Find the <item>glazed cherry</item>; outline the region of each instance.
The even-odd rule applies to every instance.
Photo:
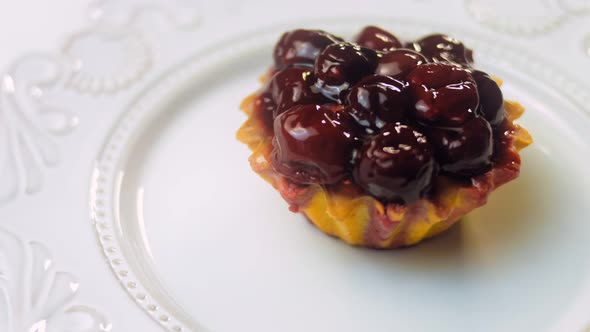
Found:
[[[358,124],[364,128],[369,135],[375,133],[386,124],[403,121],[405,120],[409,109],[409,101],[405,83],[387,76],[371,75],[358,82],[351,90],[347,97],[346,104],[350,107],[346,108]]]
[[[486,171],[492,166],[493,142],[493,136],[490,124],[482,117],[475,117],[464,124],[459,128],[430,128],[428,135],[431,143],[435,148],[437,159],[441,167],[442,171],[455,175],[463,177],[469,177],[479,175]]]
[[[479,97],[476,84],[469,71],[449,64],[441,63],[432,63],[418,66],[407,77],[411,93],[415,116],[421,122],[438,126],[459,126],[474,117],[479,103]]]
[[[412,47],[418,52],[422,54],[432,62],[449,62],[455,64],[469,66],[473,61],[473,55],[471,50],[466,48],[462,42],[447,35],[441,34],[434,34],[432,35],[426,36],[412,43]]]
[[[392,34],[378,27],[374,26],[367,26],[359,34],[356,39],[356,43],[364,47],[372,49],[377,51],[381,51],[385,52],[390,51],[402,47],[402,45],[398,38]]]
[[[408,49],[398,49],[384,54],[380,57],[378,65],[376,69],[376,74],[381,75],[387,75],[397,79],[404,80],[409,73],[418,66],[427,63],[427,59],[423,55]]]
[[[421,198],[429,189],[436,167],[432,149],[426,137],[416,129],[410,126],[398,123],[385,126],[382,131],[371,140],[367,140],[359,152],[353,172],[353,176],[357,184],[374,197],[385,202],[392,202],[402,204],[410,203]]]
[[[352,44],[346,43],[337,43],[329,46],[325,48],[316,60],[314,73],[317,80],[317,85],[325,96],[334,100],[339,101],[346,96],[346,94],[354,84],[365,76],[374,73],[377,63],[378,56],[375,51]]]
[[[304,184],[332,184],[346,178],[351,160],[352,153],[357,141],[354,120],[345,112],[332,110],[325,106],[313,105],[296,106],[281,114],[275,120],[274,125],[275,137],[273,141],[272,162],[273,168],[278,172],[295,183]]]
[[[276,107],[273,112],[274,117],[295,105],[304,104],[323,104],[329,102],[322,94],[318,92],[318,88],[314,86],[315,81],[311,67],[292,66],[283,69],[275,74],[270,81],[270,91],[276,103]]]
[[[297,29],[283,34],[275,47],[273,55],[276,68],[291,64],[300,64],[302,63],[313,64],[320,52],[326,47],[331,44],[343,41],[342,39],[326,32],[319,30],[311,30]]]
[[[478,70],[473,70],[472,75],[476,83],[480,99],[479,112],[491,125],[495,127],[502,123],[504,116],[503,106],[504,102],[502,91],[496,82],[486,73]]]

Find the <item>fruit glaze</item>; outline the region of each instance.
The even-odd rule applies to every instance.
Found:
[[[370,26],[363,29],[352,43],[320,30],[295,30],[284,33],[273,50],[274,66],[262,77],[263,87],[243,101],[242,108],[249,117],[238,132],[238,139],[247,144],[253,152],[250,161],[253,170],[274,186],[288,203],[292,212],[301,212],[323,232],[341,239],[350,244],[375,248],[394,248],[411,245],[444,231],[473,209],[485,204],[489,195],[494,189],[518,176],[521,162],[518,151],[532,142],[530,134],[514,122],[525,111],[518,103],[504,100],[498,80],[474,68],[473,52],[456,39],[440,34],[433,34],[411,42],[402,42],[394,35],[378,27]]]

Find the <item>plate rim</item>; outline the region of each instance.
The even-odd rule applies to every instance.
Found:
[[[180,307],[169,301],[163,302],[151,296],[150,286],[144,285],[126,256],[129,250],[120,235],[121,227],[114,211],[108,209],[111,205],[107,202],[117,195],[117,188],[121,183],[120,174],[116,174],[118,164],[134,134],[139,134],[141,128],[151,119],[161,113],[161,104],[166,104],[175,91],[182,90],[192,80],[197,79],[202,60],[218,55],[214,62],[230,59],[244,51],[251,51],[259,47],[266,46],[277,32],[284,31],[296,24],[307,25],[332,26],[336,29],[349,29],[368,21],[380,25],[401,27],[396,31],[443,31],[450,34],[459,34],[474,48],[496,62],[513,64],[520,71],[544,80],[544,86],[553,88],[560,92],[575,105],[575,109],[590,119],[590,110],[582,105],[590,105],[590,95],[584,85],[573,79],[556,65],[547,63],[526,51],[502,42],[490,43],[488,38],[484,34],[465,30],[455,25],[429,22],[424,20],[374,17],[370,19],[356,17],[354,19],[340,18],[323,20],[297,20],[279,24],[274,24],[219,41],[199,50],[168,67],[164,72],[154,78],[125,105],[110,129],[105,135],[95,161],[90,181],[89,202],[91,221],[101,251],[115,277],[123,289],[140,308],[167,331],[174,332],[203,330],[202,326],[197,323],[184,311],[174,312]],[[232,48],[223,47],[232,42]]]

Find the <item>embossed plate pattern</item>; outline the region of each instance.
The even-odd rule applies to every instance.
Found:
[[[110,239],[101,243],[114,271],[132,297],[160,323],[171,330],[231,331],[242,325],[252,329],[272,331],[284,321],[290,324],[282,330],[297,331],[312,325],[316,330],[334,329],[351,332],[366,327],[383,331],[396,323],[401,329],[452,330],[460,320],[465,327],[475,328],[487,315],[474,313],[466,319],[462,312],[471,304],[483,314],[503,305],[508,313],[522,306],[530,308],[518,318],[499,314],[496,322],[478,330],[541,328],[560,323],[547,314],[567,306],[574,291],[587,280],[588,270],[564,263],[563,268],[575,270],[577,277],[559,278],[553,273],[560,256],[540,255],[559,215],[555,209],[534,210],[534,200],[553,200],[567,188],[583,188],[583,181],[576,184],[555,173],[559,166],[551,157],[573,158],[566,172],[581,175],[580,157],[559,155],[557,141],[542,136],[526,155],[536,167],[525,164],[525,173],[519,182],[501,191],[485,210],[474,212],[473,221],[457,233],[404,252],[386,254],[353,249],[319,235],[298,216],[286,213],[284,205],[250,171],[245,161],[248,153],[235,142],[233,134],[243,117],[232,106],[257,85],[254,79],[266,66],[266,53],[280,28],[257,33],[254,38],[238,37],[227,50],[225,41],[177,66],[136,99],[104,145],[93,177],[91,195],[98,236]],[[506,93],[533,107],[525,120],[533,133],[550,131],[572,136],[569,140],[581,154],[590,148],[578,134],[590,120],[581,108],[589,98],[582,88],[552,69],[521,52],[450,27],[439,28],[455,33],[478,51],[480,64],[506,80]],[[508,305],[502,293],[509,293],[536,273],[547,276],[520,288],[551,299],[551,305],[537,301],[534,295]],[[585,228],[581,223],[590,213],[582,204],[588,195],[568,195],[567,218],[576,218],[571,227]],[[423,24],[403,21],[396,24],[379,22],[402,35],[416,36],[430,29]],[[326,29],[350,36],[356,22],[326,24]],[[562,255],[590,255],[589,249],[580,244],[562,247]],[[567,131],[551,122],[557,108],[567,108],[569,116],[561,120]],[[227,320],[211,303],[222,304],[237,320]],[[537,195],[523,194],[536,184],[551,189]],[[432,268],[434,252],[443,252],[438,263],[448,268]],[[423,281],[410,281],[407,269],[422,276]],[[350,270],[349,264],[364,266],[373,273]],[[188,269],[174,260],[196,263],[198,268]],[[531,74],[552,79],[551,83],[537,82]],[[421,305],[432,320],[421,321]],[[562,94],[551,94],[554,84],[565,90]],[[454,302],[455,309],[443,310],[445,301]],[[525,212],[513,204],[519,196],[527,197],[519,202]],[[496,217],[504,220],[486,229],[484,223],[493,224]],[[463,289],[456,289],[458,279],[463,281]],[[396,314],[388,313],[384,308],[395,308]],[[408,257],[418,260],[409,267]],[[488,249],[496,261],[486,258]],[[548,283],[553,285],[552,291],[544,290]],[[469,255],[456,262],[456,255]],[[533,323],[536,316],[548,317]],[[461,296],[447,294],[455,289]],[[506,248],[516,251],[510,257]],[[506,273],[506,279],[494,275]],[[508,63],[518,63],[516,70]],[[171,244],[169,238],[180,240]]]
[[[252,331],[324,331],[328,330],[471,331],[586,331],[590,322],[590,270],[588,181],[584,176],[590,150],[587,129],[590,124],[588,62],[588,1],[544,0],[490,5],[481,0],[393,2],[388,15],[377,0],[337,7],[313,2],[284,3],[219,1],[202,7],[195,1],[102,0],[90,4],[88,25],[69,36],[55,52],[29,54],[7,65],[0,86],[0,331]],[[503,78],[507,97],[520,100],[529,110],[522,121],[535,137],[535,145],[525,152],[522,178],[497,192],[486,207],[470,215],[461,226],[446,235],[415,248],[397,252],[376,252],[350,248],[321,234],[286,209],[276,193],[252,173],[247,164],[248,151],[233,138],[243,117],[237,109],[240,99],[258,87],[257,78],[270,63],[270,47],[283,30],[301,26],[322,28],[349,36],[366,23],[379,24],[406,38],[441,30],[462,39],[476,51],[476,60],[483,68]]]

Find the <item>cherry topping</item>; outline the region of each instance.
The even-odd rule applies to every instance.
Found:
[[[378,27],[374,26],[367,26],[359,34],[356,39],[356,43],[364,47],[369,48],[374,50],[387,52],[401,47],[402,45],[398,38],[386,31]]]
[[[386,202],[393,202],[403,204],[412,202],[422,197],[428,190],[436,167],[431,148],[426,137],[416,129],[410,126],[398,123],[385,126],[380,134],[369,140],[363,145],[357,158],[353,174],[355,181],[367,192],[377,198]]]
[[[391,123],[404,121],[408,112],[409,106],[409,102],[405,83],[387,76],[373,75],[366,77],[357,83],[351,90],[345,103],[349,106],[348,111],[360,126],[364,127],[367,133],[371,134],[375,133],[387,123]]]
[[[479,113],[494,127],[499,125],[504,120],[503,99],[503,95],[497,83],[486,73],[478,70],[473,70],[472,75],[476,83],[480,99]]]
[[[434,34],[432,35],[426,36],[414,42],[412,45],[417,52],[421,53],[432,62],[448,62],[460,65],[470,65],[473,61],[473,55],[471,50],[466,48],[462,42],[447,35],[441,34]]]
[[[476,84],[469,71],[449,64],[439,63],[432,63],[419,66],[410,73],[407,78],[413,99],[416,119],[426,123],[441,126],[459,126],[474,117],[479,101]]]
[[[276,67],[281,67],[285,65],[302,63],[313,64],[320,52],[326,47],[331,44],[343,41],[344,40],[326,32],[319,30],[311,30],[297,29],[283,34],[275,47],[273,55]]]
[[[337,43],[329,46],[325,48],[316,60],[314,73],[317,79],[317,86],[321,88],[322,92],[325,96],[334,100],[340,101],[354,84],[365,76],[374,73],[377,63],[378,56],[376,52],[370,49],[347,43]]]
[[[502,151],[510,149],[509,135],[501,136],[511,128],[504,114],[502,93],[498,85],[488,74],[471,68],[474,53],[461,42],[447,35],[433,34],[404,45],[394,35],[376,26],[367,26],[357,36],[355,45],[321,30],[294,30],[283,34],[274,50],[275,72],[268,85],[256,98],[254,112],[267,132],[274,135],[271,162],[274,169],[289,180],[299,184],[334,184],[350,177],[369,194],[386,203],[410,203],[426,195],[439,169],[450,176],[466,178],[482,174],[500,160],[508,159]]]
[[[352,151],[357,141],[354,122],[347,113],[340,111],[334,111],[325,106],[313,105],[296,106],[281,114],[276,118],[274,123],[275,137],[273,141],[272,164],[275,170],[296,183],[305,184],[328,184],[335,183],[346,177],[351,160]]]
[[[311,67],[296,67],[290,66],[276,73],[272,78],[270,82],[270,90],[277,105],[273,113],[275,117],[293,106],[299,104],[323,104],[329,102],[318,90],[314,85],[315,81]]]
[[[386,75],[391,76],[397,79],[404,80],[409,73],[419,65],[427,63],[426,59],[423,55],[408,49],[399,49],[383,54],[379,61],[376,71],[376,74],[381,75]]]
[[[435,149],[437,155],[437,159],[443,171],[455,175],[467,177],[478,175],[486,171],[492,166],[493,142],[493,136],[490,124],[482,117],[476,117],[464,123],[461,128],[430,128],[428,136]]]

